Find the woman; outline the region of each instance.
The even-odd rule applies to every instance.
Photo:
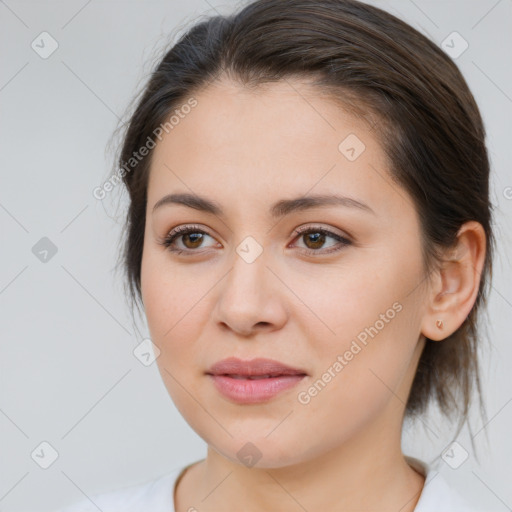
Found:
[[[477,353],[477,320],[492,273],[493,236],[489,190],[489,167],[483,124],[475,101],[456,65],[443,51],[406,23],[379,9],[353,0],[257,0],[230,17],[216,16],[195,25],[166,53],[151,77],[128,124],[118,160],[119,171],[130,196],[123,262],[134,303],[143,305],[163,382],[184,419],[208,443],[207,457],[150,482],[95,496],[67,510],[227,511],[348,510],[418,512],[472,510],[462,497],[422,461],[403,455],[401,438],[403,417],[421,414],[431,400],[461,426],[467,418],[472,390],[479,391]]]

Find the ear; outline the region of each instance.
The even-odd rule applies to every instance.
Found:
[[[481,224],[475,221],[468,221],[459,230],[455,247],[449,249],[445,254],[446,260],[437,271],[428,299],[427,307],[423,317],[421,333],[431,340],[439,341],[446,338],[458,329],[469,315],[476,299],[480,284],[480,278],[485,260],[486,244],[485,232]]]

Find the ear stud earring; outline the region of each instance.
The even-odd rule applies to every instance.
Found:
[[[436,323],[436,325],[439,329],[443,329],[443,321],[441,320],[437,320]]]

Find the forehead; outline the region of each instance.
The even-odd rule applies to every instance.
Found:
[[[163,194],[176,191],[215,196],[220,203],[228,205],[238,200],[264,205],[287,196],[293,197],[311,192],[320,193],[340,193],[357,196],[385,215],[393,205],[392,201],[409,201],[387,175],[387,158],[370,126],[362,119],[350,114],[309,84],[290,80],[282,80],[253,90],[227,80],[214,84],[194,95],[197,104],[163,137],[154,150],[149,182],[148,202],[154,204]]]

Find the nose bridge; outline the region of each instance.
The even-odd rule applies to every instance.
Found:
[[[275,327],[285,321],[285,311],[275,284],[271,281],[276,279],[272,272],[267,268],[269,251],[265,251],[261,245],[254,239],[247,237],[234,249],[231,269],[220,288],[216,311],[217,320],[227,325],[232,329],[239,332],[248,333],[258,324],[270,324]]]
[[[261,299],[265,292],[268,282],[266,274],[270,274],[266,266],[268,263],[267,253],[259,243],[252,237],[248,236],[235,248],[232,260],[232,269],[228,276],[223,294],[229,295],[233,299],[247,305],[252,304]]]

